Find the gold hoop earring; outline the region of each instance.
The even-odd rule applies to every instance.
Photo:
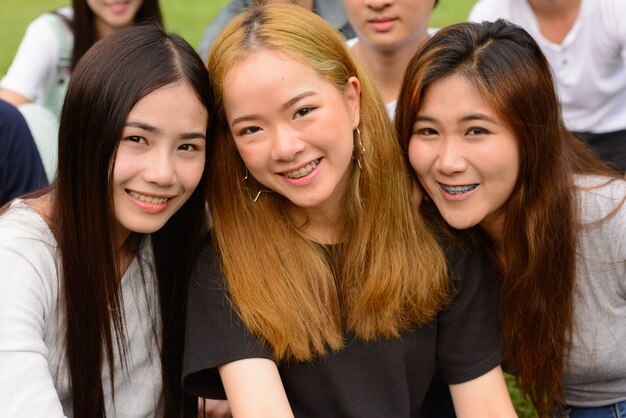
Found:
[[[248,179],[249,175],[247,167],[245,167],[245,174],[242,180],[244,183],[244,188],[246,189],[246,193],[251,203],[256,203],[259,199],[262,193],[273,193],[273,191],[271,190],[262,190],[258,191],[254,197],[252,195],[246,184],[246,180]]]
[[[353,131],[353,161],[354,159],[361,170],[363,168],[360,158],[365,156],[365,149],[362,143],[361,139],[361,135],[360,131],[357,126]]]

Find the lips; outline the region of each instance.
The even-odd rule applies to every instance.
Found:
[[[119,2],[111,3],[107,5],[111,10],[114,14],[122,14],[126,12],[129,9],[130,5],[130,1],[122,1],[124,2]]]
[[[146,203],[157,204],[163,204],[167,202],[171,198],[153,196],[141,194],[137,192],[130,190],[129,189],[128,194],[134,199],[136,199]]]
[[[392,29],[396,22],[398,18],[381,17],[379,18],[372,19],[367,22],[378,32],[386,32]]]
[[[478,184],[458,185],[447,185],[440,183],[438,183],[440,188],[447,193],[448,193],[452,195],[457,195],[469,192],[469,191],[474,190],[477,186],[478,188]]]
[[[296,170],[289,171],[282,173],[285,177],[293,179],[297,179],[305,176],[312,172],[319,163],[321,159],[317,159],[312,161],[300,169]]]

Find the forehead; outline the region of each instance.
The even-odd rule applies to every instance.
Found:
[[[470,109],[478,107],[491,110],[492,106],[483,96],[479,89],[470,78],[465,75],[458,73],[453,73],[430,83],[421,93],[419,109],[432,108],[446,109],[450,110],[455,109]]]
[[[302,60],[295,58],[290,53],[263,48],[254,51],[235,63],[224,75],[224,94],[227,95],[229,90],[238,85],[245,85],[247,89],[251,90],[263,83],[273,83],[278,87],[290,83],[295,83],[328,82],[325,78],[319,75],[316,70]]]

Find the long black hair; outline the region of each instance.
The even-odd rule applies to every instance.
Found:
[[[184,40],[153,25],[129,28],[109,36],[98,42],[85,54],[76,67],[68,89],[61,116],[59,133],[58,174],[52,186],[53,201],[52,228],[58,243],[61,263],[61,288],[64,296],[62,306],[67,318],[65,338],[74,417],[105,417],[101,371],[106,357],[113,382],[113,352],[118,349],[123,357],[124,330],[119,291],[120,275],[115,249],[112,173],[117,149],[128,114],[138,101],[152,92],[171,83],[184,82],[191,87],[211,115],[211,90],[206,69],[192,47]],[[156,264],[162,324],[161,358],[166,417],[180,416],[184,397],[180,384],[184,327],[184,303],[187,277],[208,222],[205,207],[205,188],[207,179],[206,166],[200,183],[187,202],[151,239]],[[126,243],[133,243],[135,251],[143,237],[132,233]]]

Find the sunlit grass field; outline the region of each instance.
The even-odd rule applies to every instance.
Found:
[[[71,0],[0,0],[0,76],[5,74],[17,50],[28,23],[41,14],[59,7],[71,4]],[[160,2],[167,30],[175,32],[183,37],[195,47],[198,45],[205,27],[229,0],[161,0]]]
[[[0,76],[5,74],[15,54],[28,23],[41,14],[71,3],[66,0],[0,0]],[[178,33],[197,48],[205,27],[229,0],[161,0],[161,4],[166,30]],[[430,20],[430,27],[442,27],[449,24],[466,20],[470,10],[476,0],[440,0]],[[535,416],[531,406],[524,402],[516,388],[512,378],[508,375],[509,388],[519,416],[523,418],[531,418]]]
[[[5,74],[16,52],[28,23],[41,14],[62,6],[68,5],[72,2],[68,0],[0,0],[0,76]],[[182,36],[195,47],[197,47],[205,27],[229,0],[160,0],[167,30],[175,32]],[[475,0],[441,0],[431,19],[431,26],[438,27],[451,23],[465,20]]]

